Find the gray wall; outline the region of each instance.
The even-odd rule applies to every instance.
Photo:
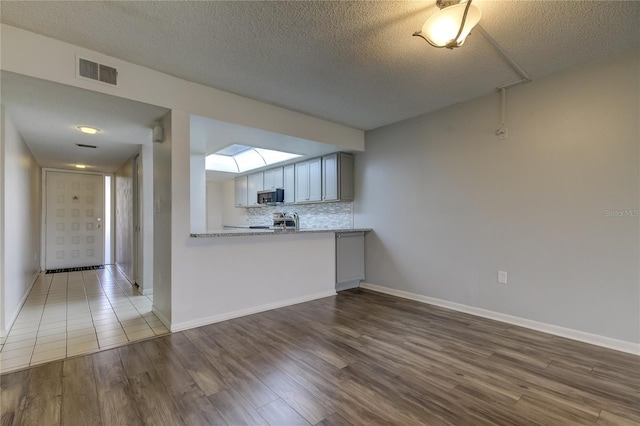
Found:
[[[630,342],[640,342],[639,182],[640,52],[636,51],[597,64],[567,72],[509,90],[507,105],[508,140],[499,140],[493,133],[499,124],[500,100],[498,93],[366,133],[366,152],[356,157],[356,178],[355,227],[374,227],[366,242],[366,282]],[[509,272],[508,285],[497,284],[497,270]]]
[[[134,274],[134,238],[133,181],[134,158],[132,158],[125,162],[115,175],[115,207],[116,211],[115,220],[115,256],[116,262],[132,283],[135,279]]]
[[[5,335],[18,313],[22,302],[26,296],[40,269],[41,236],[42,192],[41,169],[22,137],[8,113],[3,108],[0,112],[1,119],[0,132],[0,183],[2,203],[0,217],[0,242],[3,246],[0,255],[0,334]]]

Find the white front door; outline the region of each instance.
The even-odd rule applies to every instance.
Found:
[[[80,173],[47,171],[46,175],[45,252],[45,266],[46,270],[76,267],[102,265],[104,261],[104,176]]]

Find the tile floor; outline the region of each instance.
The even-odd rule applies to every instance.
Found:
[[[6,337],[0,337],[0,374],[67,357],[94,352],[122,345],[130,342],[168,333],[167,329],[153,313],[151,300],[138,291],[115,266],[109,265],[103,270],[99,270],[41,275],[37,279],[13,326]]]

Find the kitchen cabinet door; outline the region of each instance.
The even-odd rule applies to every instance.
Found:
[[[257,197],[258,191],[263,191],[264,180],[264,176],[263,172],[258,172],[260,173],[255,173],[248,176],[248,206],[258,206]]]
[[[295,165],[295,203],[308,202],[309,200],[309,164],[308,160],[303,162],[297,163]],[[286,190],[285,195],[286,197]]]
[[[243,176],[235,179],[235,207],[246,207],[248,203],[247,204],[248,198],[248,180],[247,176]]]
[[[322,166],[323,170],[322,175],[323,180],[322,191],[322,201],[331,201],[338,200],[338,155],[336,152],[335,154],[329,155],[322,158]]]
[[[358,287],[360,283],[365,277],[365,258],[364,245],[365,239],[364,232],[347,232],[336,234],[336,290],[338,291]]]
[[[283,177],[284,199],[284,203],[295,203],[295,166],[292,164],[284,167],[283,170]]]
[[[353,155],[346,153],[336,153],[322,157],[322,177],[323,181],[322,186],[322,201],[351,201],[354,199],[353,182]]]
[[[301,203],[314,202],[322,200],[322,158],[318,158],[294,164],[295,165],[295,203]]]
[[[308,201],[322,201],[322,159],[320,158],[309,160],[309,196]]]
[[[272,189],[283,188],[283,167],[279,167],[277,168],[264,171],[264,190]]]

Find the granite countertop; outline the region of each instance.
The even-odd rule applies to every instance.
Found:
[[[191,233],[189,237],[196,238],[223,237],[248,236],[283,235],[314,233],[339,233],[362,232],[369,232],[373,230],[370,228],[349,228],[327,229],[306,229],[292,230],[255,229],[238,227],[233,229],[227,229],[211,231],[206,233],[198,234]]]

